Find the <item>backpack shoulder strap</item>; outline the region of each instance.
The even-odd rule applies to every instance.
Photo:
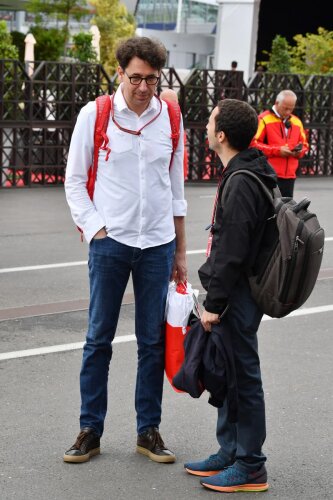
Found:
[[[171,167],[174,155],[178,145],[180,136],[180,129],[181,111],[178,102],[172,101],[166,100],[168,99],[163,99],[166,103],[168,107],[168,111],[170,122],[171,130],[172,148],[172,152],[169,169]]]
[[[232,178],[236,175],[240,174],[244,174],[256,180],[256,181],[260,186],[265,195],[272,204],[274,199],[282,197],[279,188],[277,187],[270,190],[267,187],[256,174],[248,170],[244,169],[241,169],[236,171],[229,175],[226,181],[223,186],[221,196],[221,202],[222,208],[224,204],[224,200],[227,188]]]
[[[106,132],[108,125],[111,107],[110,95],[103,95],[97,97],[95,101],[96,103],[96,116],[94,132],[94,142],[93,163],[88,174],[87,190],[90,198],[93,198],[95,182],[97,177],[99,149],[107,150],[107,155],[106,160],[107,160],[111,150],[107,145],[109,141]]]
[[[94,144],[100,147],[107,145],[109,141],[106,135],[107,126],[108,126],[109,119],[111,107],[111,101],[109,95],[102,95],[97,97],[95,101],[97,110],[95,125],[94,138]]]

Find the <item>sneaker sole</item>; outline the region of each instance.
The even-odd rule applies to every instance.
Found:
[[[149,450],[145,448],[138,446],[137,445],[136,450],[137,452],[148,457],[149,458],[153,461],[160,463],[174,463],[176,459],[177,458],[173,455],[168,456],[168,455],[165,456],[157,455],[153,453]]]
[[[203,477],[209,477],[217,474],[221,472],[223,469],[218,470],[214,471],[199,471],[190,469],[185,467],[186,472],[192,475]]]
[[[83,463],[89,461],[91,457],[95,456],[99,454],[100,454],[100,448],[96,448],[94,449],[89,451],[87,454],[78,456],[73,456],[64,454],[63,459],[65,462],[72,463]]]
[[[201,484],[207,488],[215,491],[231,493],[234,492],[259,492],[266,491],[270,488],[268,483],[254,484],[249,484],[230,486],[216,486],[208,484],[207,484],[203,482]]]

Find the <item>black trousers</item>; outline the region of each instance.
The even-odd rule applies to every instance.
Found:
[[[235,360],[236,373],[238,392],[238,423],[232,423],[228,421],[228,410],[226,402],[218,411],[217,429],[216,433],[218,442],[220,446],[219,454],[229,461],[234,459],[237,466],[248,471],[258,470],[267,459],[261,450],[266,436],[265,409],[264,395],[262,385],[258,347],[257,332],[263,314],[252,298],[247,278],[243,276],[239,281],[229,299],[229,309],[222,321],[227,321],[230,330]]]
[[[278,186],[283,197],[293,197],[294,186],[296,178],[279,178],[277,179],[278,183]]]

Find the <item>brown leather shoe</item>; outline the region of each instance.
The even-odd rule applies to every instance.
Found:
[[[151,427],[143,433],[138,435],[137,440],[137,445],[136,450],[137,452],[149,457],[153,461],[161,463],[171,463],[175,462],[176,458],[173,452],[172,452],[166,448],[159,432],[158,428]]]
[[[82,429],[77,437],[76,441],[72,447],[64,453],[63,459],[65,462],[76,463],[88,462],[90,458],[100,453],[100,438],[92,428],[87,427]]]

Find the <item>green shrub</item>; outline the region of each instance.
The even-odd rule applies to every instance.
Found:
[[[64,50],[66,36],[65,31],[54,28],[46,29],[40,26],[33,26],[30,31],[34,36],[36,40],[35,49],[35,60],[40,61],[58,61],[63,54]]]
[[[280,35],[276,35],[272,42],[272,46],[269,60],[267,66],[267,70],[272,73],[290,73],[291,68],[291,64],[290,47],[287,41],[284,37]]]
[[[18,51],[17,46],[13,45],[12,38],[10,34],[7,29],[7,25],[5,21],[0,21],[0,50],[1,58],[4,59],[18,59]]]
[[[92,34],[81,32],[73,36],[74,45],[71,51],[71,56],[77,59],[82,62],[95,62],[97,59],[97,55],[95,50],[92,46],[92,38],[93,38]]]

